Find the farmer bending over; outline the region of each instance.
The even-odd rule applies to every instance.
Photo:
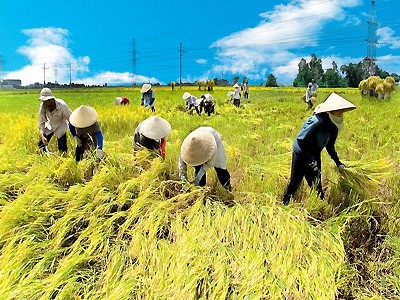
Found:
[[[308,118],[294,140],[293,145],[291,172],[290,180],[286,191],[283,197],[283,204],[287,205],[295,193],[304,177],[310,187],[316,185],[317,192],[321,199],[325,198],[321,182],[321,152],[324,147],[339,169],[342,169],[346,166],[340,161],[335,148],[335,144],[338,133],[341,131],[344,125],[343,113],[354,109],[357,107],[337,94],[332,93],[325,101],[316,107],[312,116]]]

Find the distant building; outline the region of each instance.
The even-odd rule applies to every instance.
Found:
[[[1,81],[0,83],[0,87],[5,88],[20,88],[22,83],[22,81],[18,79],[3,79],[2,83]]]

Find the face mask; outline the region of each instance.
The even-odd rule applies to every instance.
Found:
[[[344,120],[343,116],[339,117],[334,115],[329,112],[328,113],[329,117],[332,122],[337,126],[339,132],[343,129],[344,125]]]

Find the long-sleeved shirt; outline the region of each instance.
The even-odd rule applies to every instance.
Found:
[[[76,134],[80,140],[81,140],[83,149],[86,150],[97,146],[98,149],[103,149],[103,136],[99,126],[98,122],[95,122],[94,124],[88,127],[82,128],[75,127],[76,130]]]
[[[142,94],[141,102],[144,107],[151,106],[149,107],[154,107],[155,98],[155,94],[153,90],[151,88],[150,90]]]
[[[42,102],[39,107],[38,126],[39,130],[41,134],[47,135],[53,132],[58,139],[65,134],[67,127],[67,123],[72,112],[64,101],[60,99],[55,99],[56,108],[52,112],[44,107]]]
[[[305,97],[305,101],[308,102],[311,100],[312,92],[310,87],[309,86],[306,90]]]
[[[338,133],[338,128],[330,119],[327,113],[316,114],[307,119],[300,131],[297,135],[292,146],[294,152],[298,155],[303,157],[309,163],[313,161],[320,161],[320,155],[323,148],[325,147],[328,153],[337,165],[341,164],[335,149],[335,144]]]
[[[226,152],[220,135],[213,127],[203,126],[196,129],[196,131],[200,131],[205,130],[209,132],[214,136],[216,144],[216,149],[214,153],[210,159],[201,166],[201,168],[205,173],[210,167],[215,167],[223,169],[226,169],[226,163],[227,161]],[[179,176],[182,180],[186,180],[187,176],[187,164],[185,163],[180,154],[178,165]]]
[[[233,99],[239,99],[241,98],[241,94],[239,88],[235,88],[234,93],[233,91],[234,95],[233,93]]]
[[[195,107],[198,106],[199,102],[197,102],[197,97],[196,97],[192,95],[186,100],[186,105]]]

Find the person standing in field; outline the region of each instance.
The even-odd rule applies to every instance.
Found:
[[[321,182],[321,152],[324,147],[339,169],[343,169],[345,166],[339,159],[338,155],[335,149],[335,144],[338,134],[343,128],[344,124],[343,113],[349,111],[354,110],[356,106],[339,95],[332,93],[325,101],[316,107],[312,116],[308,118],[297,135],[293,143],[291,174],[289,183],[283,197],[283,204],[287,206],[297,190],[304,176],[310,187],[315,187],[320,198],[323,199],[324,195]]]
[[[145,107],[145,108],[150,107],[153,113],[154,112],[155,114],[155,93],[153,89],[152,88],[151,84],[143,84],[141,89],[140,91],[142,95],[141,100],[141,105]]]
[[[184,140],[181,146],[181,150],[178,164],[179,176],[182,182],[186,185],[188,180],[187,177],[187,165],[193,166],[195,169],[195,176],[193,184],[199,186],[206,186],[206,172],[212,167],[214,167],[221,185],[228,191],[232,190],[230,179],[230,174],[227,169],[226,165],[227,159],[225,149],[220,135],[214,128],[206,126],[198,128],[190,133]]]
[[[247,80],[243,82],[242,87],[243,92],[245,100],[246,99],[250,98],[249,97],[249,91],[248,82]]]
[[[139,123],[135,130],[134,137],[134,150],[137,151],[142,149],[143,147],[155,152],[165,159],[166,138],[171,130],[171,126],[169,122],[162,118],[158,116],[152,116]]]
[[[311,82],[312,86],[311,84],[311,94],[312,96],[316,96],[317,89],[320,87],[318,85],[315,80],[316,79],[312,79]]]
[[[190,111],[194,108],[196,111],[198,115],[200,115],[199,104],[200,101],[198,101],[197,97],[194,96],[187,92],[185,92],[182,97],[186,102],[187,110]]]
[[[240,89],[240,87],[236,82],[234,86],[233,86],[235,89],[233,93],[234,93],[233,96],[233,104],[237,107],[241,106],[240,105],[241,95],[239,87]]]
[[[310,83],[312,82],[308,83],[308,86],[306,90],[305,97],[305,102],[306,102],[308,106],[308,110],[310,110],[313,106],[314,105],[312,99],[313,101],[312,96],[312,90],[311,92],[312,83]]]
[[[73,111],[70,117],[70,121],[72,125],[74,125],[76,132],[76,147],[75,158],[77,162],[82,160],[85,152],[96,148],[96,157],[100,160],[103,156],[102,150],[103,148],[103,136],[99,125],[97,121],[98,115],[96,111],[93,107],[82,105]]]
[[[39,98],[42,102],[39,107],[38,122],[38,126],[40,134],[40,137],[38,145],[40,151],[50,153],[47,147],[53,135],[57,137],[58,150],[65,153],[67,152],[67,140],[66,131],[68,125],[72,135],[75,129],[69,122],[69,119],[72,112],[66,103],[62,100],[54,97],[51,90],[48,88],[43,88],[40,93],[40,97]]]

